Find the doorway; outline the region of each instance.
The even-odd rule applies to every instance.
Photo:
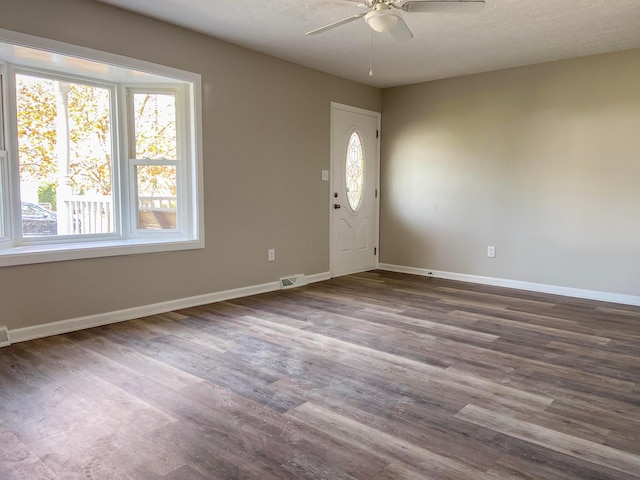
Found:
[[[374,269],[377,265],[378,253],[379,149],[380,113],[332,103],[331,108],[331,158],[330,237],[330,270],[333,277]]]

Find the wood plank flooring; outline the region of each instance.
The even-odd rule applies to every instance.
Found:
[[[258,480],[351,479],[376,480],[531,480],[640,479],[640,308],[376,271],[343,277],[301,288],[249,297],[0,348],[0,479],[181,480],[227,479]]]

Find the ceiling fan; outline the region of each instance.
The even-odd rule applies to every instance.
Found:
[[[401,16],[393,10],[400,10],[408,13],[431,12],[476,12],[482,10],[486,0],[345,0],[353,3],[357,6],[367,8],[370,12],[362,12],[305,33],[308,35],[312,35],[321,33],[364,17],[365,21],[374,31],[384,33],[389,31],[397,43],[411,39],[413,35]]]

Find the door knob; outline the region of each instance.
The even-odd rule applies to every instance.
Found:
[[[336,203],[335,205],[334,203],[334,209],[340,209],[341,207],[341,205]]]

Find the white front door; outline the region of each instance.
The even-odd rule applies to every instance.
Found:
[[[337,276],[374,269],[377,263],[378,215],[379,137],[380,114],[378,113],[332,103],[331,110],[331,196],[330,201],[331,228],[330,267],[332,276]]]

